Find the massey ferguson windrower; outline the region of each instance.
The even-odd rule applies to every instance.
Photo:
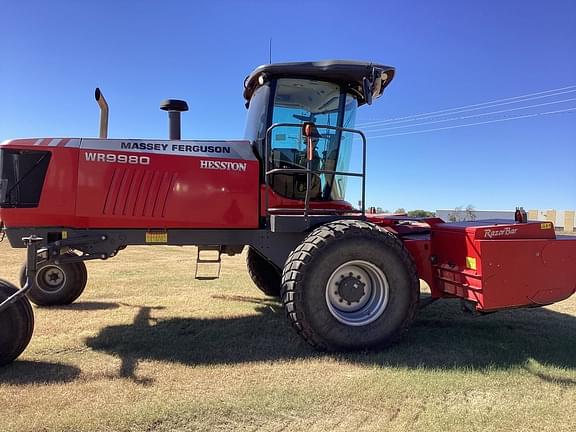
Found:
[[[437,218],[417,219],[366,214],[364,207],[366,140],[361,131],[353,129],[357,108],[378,98],[394,77],[393,67],[363,62],[327,61],[323,62],[274,64],[258,67],[245,81],[244,97],[249,111],[245,139],[234,141],[194,141],[180,139],[180,113],[188,108],[184,101],[167,100],[160,107],[170,113],[170,140],[107,139],[108,105],[98,89],[95,96],[102,109],[100,138],[40,138],[5,141],[0,148],[0,207],[4,231],[13,247],[27,247],[27,260],[21,275],[21,290],[4,281],[0,283],[0,365],[13,361],[26,347],[33,332],[33,313],[29,301],[44,306],[72,303],[83,291],[87,280],[85,260],[112,258],[129,245],[198,245],[198,264],[219,263],[220,254],[238,254],[246,245],[249,275],[264,293],[280,297],[292,326],[308,343],[320,349],[341,350],[382,347],[398,338],[409,327],[418,309],[436,299],[458,297],[469,310],[480,313],[509,308],[542,306],[563,300],[576,291],[576,239],[557,237],[551,222],[527,222],[520,212],[517,220],[446,223]],[[359,209],[346,202],[346,186],[354,176],[361,185]],[[424,301],[419,300],[419,278],[431,287],[431,296]],[[360,170],[350,173],[349,163],[354,154],[361,154]],[[400,162],[410,164],[409,156]]]

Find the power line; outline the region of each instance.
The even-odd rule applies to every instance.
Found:
[[[474,111],[482,110],[499,106],[521,103],[533,100],[551,97],[561,95],[563,94],[576,92],[576,88],[572,90],[569,90],[552,94],[527,98],[520,100],[511,101],[507,102],[497,103],[476,108],[462,109],[452,109],[452,112],[447,112],[440,114],[431,115],[423,116],[422,115],[418,118],[415,117],[410,119],[394,121],[382,121],[382,123],[370,125],[363,128],[367,129],[394,124],[404,123],[428,119],[432,118],[441,117],[445,115],[450,115],[457,114]]]
[[[368,136],[367,139],[375,139],[398,136],[417,134],[427,133],[436,131],[453,129],[487,124],[499,122],[515,120],[533,117],[548,115],[558,114],[563,113],[572,112],[576,111],[576,107],[567,109],[538,113],[528,114],[520,116],[510,117],[499,119],[490,120],[482,122],[477,122],[461,125],[456,125],[429,129],[417,131],[404,132],[400,133],[390,134],[375,136]]]
[[[379,125],[385,123],[399,123],[423,119],[419,117],[436,117],[442,114],[450,115],[460,111],[464,112],[474,110],[486,109],[495,106],[517,103],[537,99],[546,98],[573,92],[576,91],[576,85],[572,85],[565,87],[522,95],[475,104],[466,105],[458,107],[428,112],[401,117],[387,119],[376,121],[360,123],[358,126],[362,126],[366,128],[370,128],[370,125]],[[500,104],[500,102],[505,102],[507,103]],[[468,108],[474,108],[469,110]]]
[[[542,98],[556,96],[556,93],[561,94],[568,93],[576,91],[576,85],[571,85],[565,87],[543,91],[526,94],[518,96],[494,100],[475,104],[471,104],[458,107],[445,109],[441,110],[409,115],[407,116],[392,118],[369,122],[362,123],[362,125],[366,125],[387,122],[392,122],[409,119],[413,119],[424,116],[429,116],[433,114],[447,113],[453,111],[457,111],[469,108],[495,104],[500,102],[509,101],[527,98],[538,95],[544,95],[539,97]],[[553,94],[546,94],[548,93],[555,93]],[[565,92],[564,90],[570,90]],[[488,109],[488,106],[484,107]]]
[[[435,124],[444,122],[466,120],[464,119],[476,118],[509,112],[528,109],[555,104],[568,102],[572,101],[576,101],[576,97],[567,99],[556,101],[542,103],[514,108],[484,113],[458,117],[454,117],[450,118],[419,123],[401,126],[388,127],[384,128],[369,130],[370,133],[374,132],[378,132],[397,129],[412,128],[430,124]]]

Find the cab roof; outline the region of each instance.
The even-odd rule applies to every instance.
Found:
[[[385,88],[393,79],[395,72],[394,67],[369,62],[342,60],[325,60],[327,61],[279,63],[259,66],[245,79],[243,97],[249,102],[255,90],[266,81],[278,78],[300,78],[334,82],[346,86],[351,92],[357,96],[359,106],[367,102],[364,90],[364,81],[365,77],[371,84],[372,90],[372,97],[375,99],[381,96]]]

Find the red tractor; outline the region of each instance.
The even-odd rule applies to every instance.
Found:
[[[180,139],[180,112],[188,110],[185,101],[167,100],[160,107],[170,113],[170,140],[107,139],[107,104],[98,89],[95,96],[102,108],[100,138],[43,138],[8,140],[0,146],[0,208],[4,231],[13,247],[27,247],[27,260],[21,275],[21,289],[0,281],[0,365],[14,361],[26,347],[33,333],[33,315],[29,300],[39,305],[68,304],[80,296],[87,282],[86,260],[112,258],[128,245],[198,245],[200,263],[205,249],[217,254],[238,254],[247,245],[249,274],[265,294],[280,296],[292,327],[311,345],[324,350],[343,350],[381,347],[397,339],[410,325],[418,309],[439,298],[460,298],[467,308],[481,313],[510,308],[543,306],[565,299],[576,291],[576,238],[557,237],[551,222],[528,222],[520,212],[516,221],[498,220],[448,223],[436,218],[419,219],[366,213],[364,207],[366,140],[361,131],[353,129],[357,108],[378,98],[394,77],[393,67],[363,62],[329,61],[264,65],[254,71],[246,78],[244,93],[249,116],[244,140],[232,141],[193,141]],[[354,176],[361,182],[360,209],[345,200],[347,182]],[[349,166],[354,144],[362,155],[361,170],[351,172]],[[431,296],[422,302],[419,297],[419,279],[431,287]]]

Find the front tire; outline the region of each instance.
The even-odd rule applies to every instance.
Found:
[[[398,339],[403,332],[407,330],[416,313],[419,295],[419,280],[413,259],[400,240],[393,234],[373,224],[361,221],[341,220],[318,227],[290,254],[285,265],[282,278],[282,299],[289,319],[296,330],[308,343],[321,350],[351,350],[382,347]]]
[[[35,304],[39,306],[48,306],[67,305],[73,303],[83,292],[87,283],[87,270],[84,262],[80,262],[65,264],[56,264],[52,262],[48,262],[39,267],[32,287],[27,294],[28,298]],[[20,280],[22,288],[26,282],[26,263],[21,267]]]
[[[23,352],[30,342],[33,333],[34,325],[34,318],[32,308],[29,301],[26,297],[21,297],[19,300],[0,313],[0,367],[12,362]],[[17,288],[13,285],[5,281],[0,279],[0,303],[16,292]]]

